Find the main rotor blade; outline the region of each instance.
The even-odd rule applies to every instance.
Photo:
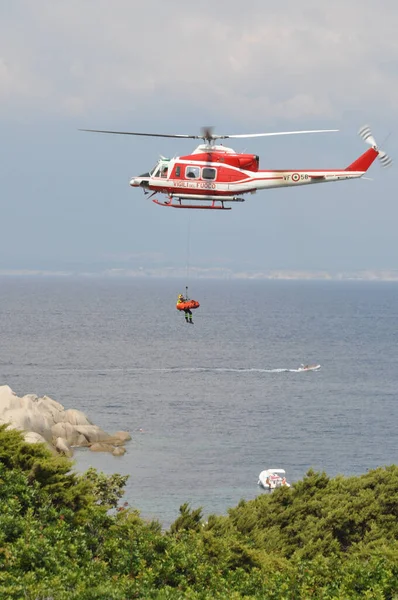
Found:
[[[249,138],[256,137],[277,136],[281,135],[302,134],[317,133],[332,132],[336,132],[340,130],[334,129],[332,130],[310,130],[296,131],[282,132],[262,133],[246,134],[224,135],[216,135],[218,134],[213,135],[213,138],[223,139],[232,138]]]
[[[203,136],[198,135],[178,134],[167,134],[145,133],[119,131],[97,130],[85,129],[79,129],[79,131],[92,132],[123,135],[147,136],[153,137],[176,138],[203,139]]]
[[[141,136],[152,137],[172,138],[195,139],[201,139],[209,141],[218,139],[239,138],[247,138],[262,137],[286,135],[299,134],[319,133],[340,131],[336,129],[330,130],[306,130],[300,131],[278,132],[264,133],[244,134],[226,135],[212,134],[210,128],[205,128],[202,135],[178,134],[170,134],[148,133],[139,132],[117,131],[103,130],[79,129],[79,131],[102,133],[108,134]]]

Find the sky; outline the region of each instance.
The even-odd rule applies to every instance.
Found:
[[[256,270],[331,270],[398,269],[396,166],[398,159],[398,12],[394,0],[336,0],[332,3],[317,0],[237,1],[126,0],[14,0],[0,3],[0,204],[1,210],[0,271],[29,270],[95,272],[112,269],[122,273],[142,269],[221,269],[244,272]],[[339,129],[338,133],[287,137],[234,140],[234,149],[259,154],[261,169],[344,168],[367,148],[356,132],[363,124],[369,124],[379,144],[396,161],[389,170],[374,163],[366,180],[258,192],[229,211],[175,211],[156,206],[139,191],[128,186],[130,178],[150,169],[161,155],[171,157],[189,153],[196,146],[193,140],[124,137],[80,132],[79,128],[198,134],[203,126],[212,125],[218,133],[248,133],[299,129]]]

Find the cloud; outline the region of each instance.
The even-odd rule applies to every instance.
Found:
[[[143,111],[148,105],[162,107],[167,111],[189,105],[195,110],[251,119],[303,119],[317,117],[339,119],[348,111],[370,112],[380,110],[393,116],[398,112],[398,79],[398,13],[392,0],[336,0],[332,4],[311,0],[271,2],[264,0],[254,0],[245,4],[236,0],[192,3],[181,0],[134,2],[130,0],[71,0],[67,2],[15,0],[11,8],[3,7],[0,22],[0,108],[49,111],[65,115],[91,115],[111,111]]]

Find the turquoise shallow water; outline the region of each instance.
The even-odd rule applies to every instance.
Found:
[[[83,450],[76,451],[77,469],[83,469],[92,464],[108,472],[118,471],[130,475],[125,498],[146,517],[156,517],[166,526],[176,518],[180,504],[186,501],[209,512],[223,513],[242,498],[250,499],[261,493],[257,485],[258,472],[270,466],[286,468],[288,481],[298,480],[311,467],[333,474],[359,474],[377,466],[397,462],[398,445],[396,435],[398,388],[397,352],[398,308],[398,284],[385,283],[339,282],[245,281],[191,281],[190,294],[202,303],[194,315],[195,326],[187,325],[173,306],[182,282],[167,280],[5,279],[1,282],[0,323],[1,327],[0,350],[1,379],[20,395],[27,393],[47,394],[69,407],[81,409],[96,423],[108,431],[129,430],[134,437],[122,459]],[[302,363],[321,363],[321,371],[305,373],[293,372]]]

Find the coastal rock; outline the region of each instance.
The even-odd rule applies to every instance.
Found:
[[[48,445],[47,441],[40,434],[31,431],[24,434],[24,438],[26,442],[31,443],[43,443],[47,445]]]
[[[115,447],[112,453],[115,456],[121,456],[125,454],[126,450],[123,446],[118,446],[120,447]]]
[[[91,443],[98,442],[107,441],[111,436],[99,427],[94,425],[80,425],[78,426],[74,426],[76,431],[80,434],[84,435],[90,444]]]
[[[72,450],[65,439],[58,437],[55,442],[55,447],[58,452],[65,455],[66,456],[70,457],[74,454]]]
[[[6,411],[21,407],[21,401],[22,399],[17,396],[8,385],[0,386],[0,414]]]
[[[60,414],[60,421],[69,423],[72,425],[80,425],[84,426],[89,425],[93,425],[87,418],[85,414],[81,411],[74,409],[68,409],[61,413]]]
[[[25,442],[33,444],[41,443],[45,445],[50,451],[50,452],[56,456],[57,452],[53,445],[48,442],[44,437],[35,432],[31,431],[24,434],[24,438]]]
[[[79,447],[87,447],[90,445],[87,439],[84,435],[80,434],[79,435],[77,441],[75,445]]]
[[[120,440],[124,442],[129,441],[132,439],[129,433],[125,431],[119,431],[115,433],[112,437]]]
[[[121,447],[124,442],[132,439],[127,432],[118,432],[112,436],[99,427],[93,424],[82,411],[75,409],[67,409],[60,403],[47,396],[39,397],[34,394],[27,394],[22,397],[17,396],[9,386],[3,384],[0,388],[0,423],[12,429],[17,429],[24,432],[25,440],[30,443],[44,443],[53,451],[69,456],[73,455],[72,446],[89,447],[93,451],[106,451],[118,456],[124,454],[125,449]]]
[[[54,423],[56,423],[62,418],[61,416],[64,410],[65,410],[63,406],[59,403],[46,396],[42,398],[38,398],[36,401],[36,405],[38,409],[42,414],[46,414],[49,419]]]
[[[112,453],[115,449],[111,444],[107,444],[103,442],[99,442],[91,444],[90,449],[91,451],[96,452],[108,452]]]
[[[60,403],[45,395],[45,396],[42,397],[38,399],[38,404],[42,403],[49,407],[52,407],[54,410],[59,411],[64,411],[65,407]]]
[[[122,440],[114,436],[109,436],[111,437],[106,438],[105,442],[114,446],[122,446],[125,442]]]
[[[79,433],[74,426],[69,423],[65,422],[60,422],[53,425],[52,430],[52,437],[56,438],[60,437],[66,440],[69,445],[72,446],[77,445],[80,437]]]
[[[13,428],[25,431],[33,431],[39,434],[48,441],[51,442],[52,439],[51,424],[47,416],[41,414],[35,407],[29,408],[20,407],[13,410],[12,409],[2,412],[1,419],[5,422],[9,423]]]

